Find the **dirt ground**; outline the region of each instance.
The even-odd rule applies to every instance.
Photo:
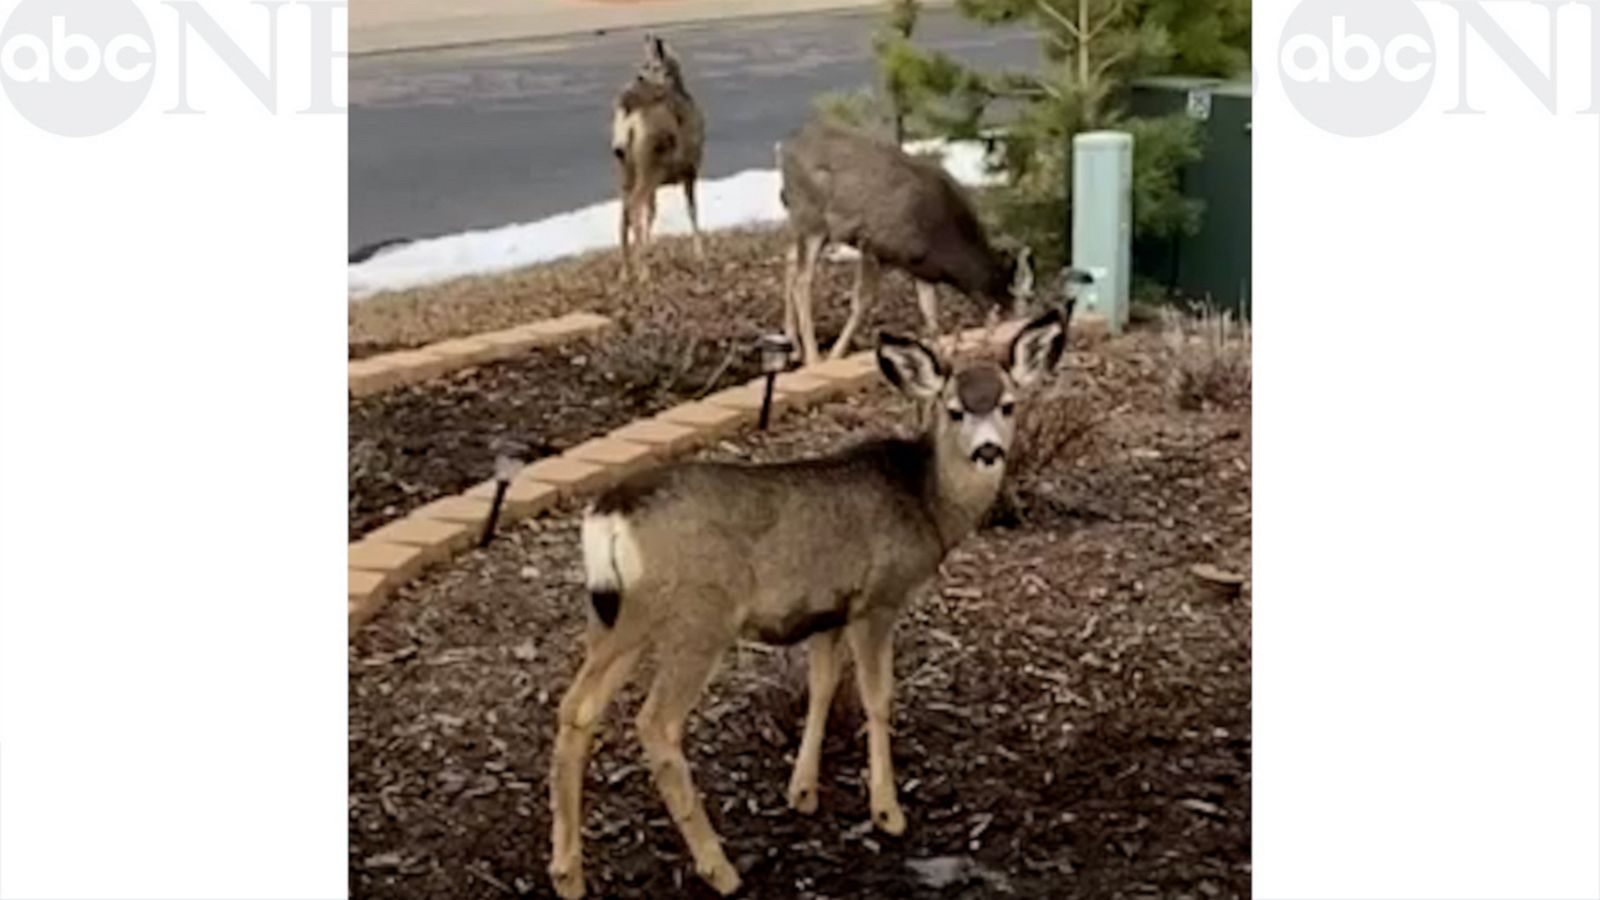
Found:
[[[707,260],[695,261],[687,238],[658,238],[651,247],[652,282],[640,288],[621,279],[620,257],[615,250],[598,251],[500,275],[465,278],[427,287],[384,294],[350,304],[348,318],[349,355],[353,359],[450,338],[513,326],[578,310],[611,316],[620,320],[664,324],[692,320],[706,342],[780,330],[784,243],[780,229],[722,231],[706,236]],[[854,275],[853,262],[820,265],[815,312],[819,341],[838,333],[849,307],[845,297]],[[860,341],[870,341],[873,327],[915,327],[918,321],[911,283],[898,272],[885,272],[878,306],[863,324]],[[941,316],[945,327],[981,322],[983,315],[959,294],[941,292]]]
[[[472,279],[421,291],[376,298],[351,307],[351,355],[355,356],[527,322],[581,308],[615,316],[619,328],[601,338],[535,352],[419,384],[349,401],[349,536],[351,540],[432,500],[464,490],[492,476],[495,454],[509,448],[528,463],[669,407],[757,376],[756,338],[781,327],[781,247],[774,232],[718,234],[710,239],[712,278],[690,257],[686,240],[663,240],[656,245],[656,278],[649,287],[630,289],[618,283],[616,253],[595,254],[492,279]],[[883,279],[879,303],[865,321],[857,343],[864,347],[878,327],[914,332],[921,324],[910,282],[893,272]],[[825,347],[843,326],[853,265],[831,265],[823,268],[817,291],[818,337]],[[951,294],[941,306],[941,323],[955,329],[982,323],[983,311]]]
[[[866,829],[865,750],[853,690],[841,689],[824,751],[820,809],[810,818],[788,810],[783,796],[804,716],[805,663],[800,649],[739,648],[691,718],[685,746],[713,819],[746,883],[743,896],[760,898],[977,897],[1196,898],[1249,896],[1250,877],[1251,717],[1251,585],[1229,597],[1191,575],[1191,565],[1207,562],[1247,577],[1250,570],[1250,408],[1247,394],[1186,411],[1174,400],[1172,346],[1148,331],[1073,349],[1049,408],[1089,423],[1028,464],[1010,505],[948,557],[935,594],[913,603],[897,630],[896,768],[909,830],[896,839]],[[574,510],[523,525],[405,589],[350,646],[350,889],[355,897],[549,897],[547,770],[555,707],[576,668],[585,612]],[[586,784],[587,875],[594,897],[713,896],[700,884],[645,770],[631,722],[641,696],[638,677],[611,711]],[[771,433],[726,442],[711,455],[765,460],[818,451],[909,421],[907,405],[883,390],[782,419]]]

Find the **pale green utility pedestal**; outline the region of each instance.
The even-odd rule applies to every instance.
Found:
[[[1112,334],[1120,334],[1128,323],[1132,226],[1132,135],[1124,132],[1098,131],[1081,133],[1074,138],[1073,152],[1072,229],[1072,267],[1087,273],[1094,280],[1079,292],[1079,301],[1084,310],[1104,317]]]

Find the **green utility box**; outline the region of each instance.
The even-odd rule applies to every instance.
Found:
[[[1128,99],[1129,111],[1138,116],[1188,115],[1202,122],[1203,157],[1183,170],[1180,187],[1184,195],[1205,203],[1200,231],[1191,237],[1134,241],[1132,265],[1135,276],[1153,281],[1179,297],[1206,302],[1248,318],[1250,310],[1251,236],[1251,82],[1200,78],[1162,77],[1135,82]]]

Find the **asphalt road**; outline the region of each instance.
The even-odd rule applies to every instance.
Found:
[[[381,241],[424,237],[532,220],[610,198],[616,190],[614,164],[609,154],[609,104],[640,56],[640,33],[622,31],[541,41],[358,56],[350,61],[349,166],[351,250]],[[781,18],[731,20],[662,31],[684,62],[688,83],[708,115],[705,177],[722,177],[744,169],[773,166],[773,144],[802,124],[817,93],[866,87],[876,77],[870,41],[878,18],[858,13],[822,13]],[[1027,31],[977,28],[948,10],[925,11],[917,35],[919,42],[985,66],[1030,66],[1037,58],[1037,42]]]

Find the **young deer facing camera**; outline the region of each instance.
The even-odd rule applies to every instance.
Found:
[[[641,257],[647,248],[654,219],[657,187],[670,184],[682,184],[693,233],[696,255],[703,258],[704,252],[698,222],[695,186],[703,155],[706,128],[702,111],[687,90],[679,63],[659,37],[645,36],[645,58],[632,82],[623,90],[613,105],[611,148],[619,166],[621,202],[621,244],[626,272],[631,276],[634,271],[633,244],[637,244]],[[641,258],[639,269],[640,278],[648,279],[647,266]]]
[[[592,607],[585,660],[561,703],[551,767],[552,855],[549,870],[556,892],[567,899],[583,896],[581,790],[593,734],[608,704],[645,650],[653,651],[657,673],[636,722],[656,786],[685,840],[699,874],[723,895],[740,886],[696,789],[681,746],[686,719],[724,653],[740,638],[781,645],[809,641],[809,709],[787,798],[802,813],[814,812],[823,732],[847,643],[855,658],[860,696],[868,718],[869,790],[873,824],[890,835],[905,828],[892,772],[889,737],[893,623],[905,601],[932,582],[945,555],[975,527],[997,496],[1013,436],[1016,393],[1055,367],[1065,345],[1067,318],[1055,311],[1030,323],[1012,341],[1006,366],[980,361],[952,371],[927,344],[884,334],[877,350],[878,363],[892,385],[936,410],[932,426],[916,439],[878,439],[820,458],[766,465],[687,463],[642,473],[601,496],[584,515],[582,544]]]

